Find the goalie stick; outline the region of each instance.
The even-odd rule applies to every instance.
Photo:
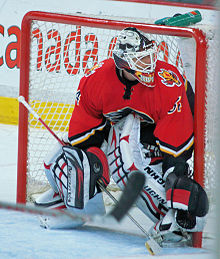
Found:
[[[120,222],[125,215],[130,209],[131,207],[137,199],[144,185],[145,180],[145,176],[139,171],[134,171],[128,179],[127,184],[117,204],[110,212],[110,213],[105,216],[77,214],[72,213],[66,210],[62,210],[42,208],[34,206],[0,201],[0,208],[5,209],[23,212],[32,214],[41,215],[59,218],[68,219],[72,220],[78,223],[84,223],[91,222],[100,223],[100,222],[104,223],[112,220],[113,219]]]
[[[145,245],[147,249],[151,255],[159,254],[161,250],[161,248],[159,244],[153,239],[149,233],[145,231],[142,227],[132,216],[128,214],[128,216],[137,227],[144,233],[148,240],[146,241]],[[42,123],[42,124],[61,145],[66,145],[49,127],[34,110],[26,101],[24,97],[25,96],[19,96],[18,99],[19,102],[22,103],[33,116]],[[109,197],[116,203],[116,207],[119,206],[117,200],[102,186],[101,182],[98,181],[98,183],[102,191],[106,192]],[[119,211],[124,209],[122,208],[124,207],[119,207],[117,211],[120,215]],[[132,192],[132,188],[130,191]],[[1,203],[0,206],[1,208]]]

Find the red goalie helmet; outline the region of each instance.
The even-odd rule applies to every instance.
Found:
[[[123,30],[119,33],[113,53],[113,57],[116,65],[119,69],[125,70],[130,73],[139,81],[143,84],[153,88],[154,84],[154,73],[156,65],[157,59],[157,47],[155,43],[151,41],[140,31],[133,27],[128,27]]]

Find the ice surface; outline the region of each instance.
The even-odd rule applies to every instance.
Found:
[[[10,258],[29,259],[64,259],[87,258],[138,258],[152,258],[147,251],[144,245],[145,238],[142,232],[126,217],[120,225],[108,226],[106,227],[121,230],[121,233],[103,229],[96,226],[88,225],[76,229],[58,230],[48,230],[40,227],[36,216],[23,213],[5,210],[0,210],[0,258],[6,259]],[[16,174],[17,152],[17,126],[0,125],[0,137],[1,141],[0,150],[0,165],[1,169],[0,176],[0,200],[7,201],[16,201]],[[163,248],[161,256],[154,256],[154,258],[170,259],[174,258],[183,259],[211,259],[215,256],[207,249],[184,248]],[[137,208],[133,208],[131,214],[148,229],[150,225],[145,216],[140,213]],[[126,234],[123,232],[129,232],[134,234]]]

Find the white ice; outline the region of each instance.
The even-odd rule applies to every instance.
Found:
[[[138,228],[126,217],[121,224],[107,227],[121,229],[121,233],[103,229],[96,226],[88,225],[76,229],[60,230],[47,230],[40,227],[36,216],[19,212],[10,211],[1,209],[0,212],[0,258],[7,259],[11,258],[28,259],[54,259],[97,258],[153,258],[170,259],[174,258],[183,259],[210,259],[215,258],[210,249],[182,248],[177,248],[173,249],[169,248],[163,249],[161,254],[153,257],[149,254],[144,245],[146,238]],[[16,201],[16,181],[17,159],[17,126],[0,125],[0,138],[1,142],[0,149],[0,200],[14,202]],[[133,216],[147,228],[149,228],[149,221],[134,207],[131,212]],[[124,232],[134,233],[132,234],[125,234]]]

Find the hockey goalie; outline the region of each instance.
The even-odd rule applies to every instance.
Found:
[[[136,206],[151,219],[154,225],[150,230],[150,234],[162,245],[169,244],[183,244],[190,237],[189,233],[202,231],[205,223],[205,217],[208,212],[208,199],[205,191],[193,178],[193,174],[187,162],[192,157],[194,140],[193,129],[193,116],[194,96],[190,83],[184,80],[177,68],[158,59],[156,44],[135,28],[130,27],[122,30],[118,35],[112,58],[103,61],[90,70],[81,80],[77,91],[74,110],[69,125],[68,136],[64,137],[65,147],[58,144],[51,151],[44,163],[46,176],[52,188],[36,200],[36,205],[69,210],[75,213],[98,214],[105,214],[105,210],[100,185],[107,187],[111,176],[117,185],[123,190],[129,176],[134,170],[141,170],[147,178]]]

